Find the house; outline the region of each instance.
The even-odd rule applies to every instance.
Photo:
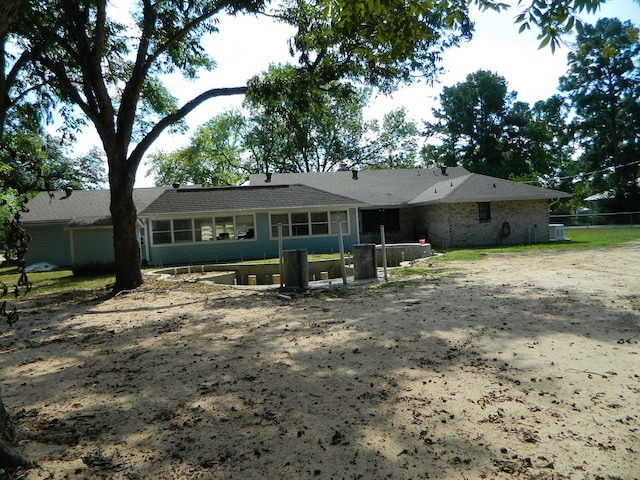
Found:
[[[138,213],[138,238],[143,263],[154,265],[197,264],[278,257],[280,232],[283,250],[305,249],[310,253],[327,253],[339,251],[338,232],[342,231],[345,250],[358,242],[357,210],[361,205],[359,201],[303,185],[268,185],[252,187],[220,187],[208,188],[189,186],[174,188],[156,188],[134,189],[134,200]],[[48,262],[60,266],[111,265],[114,260],[109,190],[71,191],[62,192],[41,192],[27,205],[28,211],[21,217],[31,239],[26,257],[27,263]]]
[[[470,172],[460,167],[443,167],[439,169],[421,169],[345,171],[326,173],[294,173],[250,176],[249,185],[307,184],[331,193],[348,196],[365,204],[358,211],[361,243],[380,243],[380,225],[384,225],[387,243],[415,242],[424,238],[436,248],[461,247],[502,244],[525,244],[549,241],[549,201],[571,197],[567,193],[533,186]]]
[[[41,192],[26,205],[28,211],[21,216],[24,226],[31,238],[26,256],[27,264],[46,262],[59,266],[96,265],[113,263],[114,253],[109,190],[78,190],[66,189],[65,191]],[[164,188],[134,189],[133,196],[138,211],[143,210],[164,191]]]
[[[338,234],[341,230],[346,251],[357,243],[379,243],[380,225],[384,225],[387,243],[415,242],[424,238],[437,248],[498,244],[522,244],[548,241],[549,202],[570,196],[565,193],[472,173],[462,168],[379,170],[251,175],[247,186],[206,188],[197,186],[134,189],[134,199],[138,213],[138,237],[143,262],[154,265],[201,264],[277,257],[280,246],[286,250],[304,249],[311,253],[331,253],[339,250]],[[31,201],[23,218],[25,227],[32,238],[27,255],[27,263],[47,262],[62,266],[107,265],[113,262],[112,227],[109,211],[109,191],[68,191],[62,192],[42,192]]]

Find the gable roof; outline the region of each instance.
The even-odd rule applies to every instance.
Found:
[[[309,185],[339,195],[345,195],[360,201],[370,207],[378,207],[418,205],[434,203],[459,203],[463,202],[553,199],[571,197],[566,193],[478,174],[473,174],[461,167],[448,167],[445,174],[439,169],[363,170],[354,175],[351,171],[312,173],[296,173],[272,174],[269,183],[264,174],[251,174],[249,180],[250,185],[282,185],[293,183]]]
[[[188,187],[167,189],[154,201],[143,210],[138,213],[142,216],[188,214],[220,212],[257,211],[280,209],[319,207],[335,207],[362,206],[361,202],[345,196],[334,194],[304,185],[267,185],[263,186],[216,187],[207,188],[201,187]]]
[[[65,191],[45,192],[39,192],[27,205],[29,211],[22,214],[22,222],[27,223],[45,223],[56,222],[67,223],[71,226],[111,226],[110,200],[110,190],[73,190],[69,196]],[[163,192],[166,188],[159,187],[134,189],[133,197],[138,213],[145,208]]]

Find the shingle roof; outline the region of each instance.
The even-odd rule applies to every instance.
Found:
[[[189,187],[165,190],[158,198],[139,214],[143,216],[162,214],[174,215],[213,212],[258,211],[267,210],[297,208],[347,206],[361,206],[361,203],[351,198],[326,192],[312,187],[301,185],[268,185],[266,186],[256,186],[197,188]]]
[[[437,183],[430,189],[426,190],[408,203],[412,204],[443,203],[481,202],[524,200],[535,200],[565,198],[572,196],[564,192],[548,189],[483,175],[471,173],[456,179],[446,180]]]
[[[438,169],[365,170],[358,172],[355,180],[351,171],[316,173],[297,173],[273,174],[269,183],[264,174],[250,175],[249,185],[283,185],[293,183],[304,184],[339,195],[349,196],[369,206],[392,206],[483,201],[524,200],[566,198],[569,194],[478,174],[473,174],[461,167],[449,167],[444,174]]]
[[[74,226],[94,226],[111,225],[110,202],[110,190],[75,190],[68,196],[65,191],[47,192],[41,192],[27,204],[28,212],[23,213],[22,218],[23,223],[68,222]],[[149,188],[134,189],[133,196],[136,207],[139,212],[145,208],[165,190],[165,188],[155,187]]]

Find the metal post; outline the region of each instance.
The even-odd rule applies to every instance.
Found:
[[[340,259],[342,276],[343,280],[343,285],[347,285],[346,267],[345,264],[344,245],[342,235],[341,214],[337,214],[338,223],[338,227],[339,239],[338,237],[339,245]]]
[[[384,280],[388,282],[387,267],[386,247],[385,234],[385,230],[384,225],[380,225],[381,246],[382,254],[382,261],[384,276]]]

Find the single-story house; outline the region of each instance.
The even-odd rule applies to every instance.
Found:
[[[331,253],[339,250],[338,233],[342,232],[345,250],[359,243],[379,243],[380,225],[384,225],[387,243],[415,242],[423,238],[438,248],[506,243],[515,244],[549,241],[549,201],[570,196],[565,193],[472,173],[462,168],[432,169],[343,171],[324,173],[251,175],[247,186],[203,188],[196,186],[134,189],[134,199],[138,213],[138,237],[143,262],[152,265],[198,264],[277,257],[280,245],[286,250],[305,249],[310,253]],[[27,263],[49,262],[63,267],[113,263],[112,226],[109,214],[109,190],[67,191],[62,192],[41,192],[26,207],[30,210],[22,216],[25,227],[32,238],[27,255]]]
[[[196,186],[134,189],[134,200],[138,213],[138,239],[143,263],[153,265],[196,264],[270,258],[277,257],[281,240],[283,250],[305,249],[310,253],[330,253],[339,251],[338,231],[342,231],[344,248],[348,250],[358,241],[357,209],[362,206],[359,201],[303,185],[267,185],[257,186],[208,188]],[[31,238],[26,257],[27,263],[48,262],[60,266],[109,265],[114,259],[111,218],[109,211],[109,190],[70,191],[61,192],[40,192],[27,206],[29,211],[23,214],[22,220]]]
[[[364,204],[358,211],[361,243],[380,243],[380,225],[385,225],[385,238],[388,243],[414,242],[424,238],[436,248],[460,247],[502,244],[519,244],[549,242],[549,202],[567,197],[571,194],[474,173],[459,167],[444,167],[439,169],[357,170],[323,173],[293,173],[250,176],[249,185],[305,184],[334,194],[348,196]]]

